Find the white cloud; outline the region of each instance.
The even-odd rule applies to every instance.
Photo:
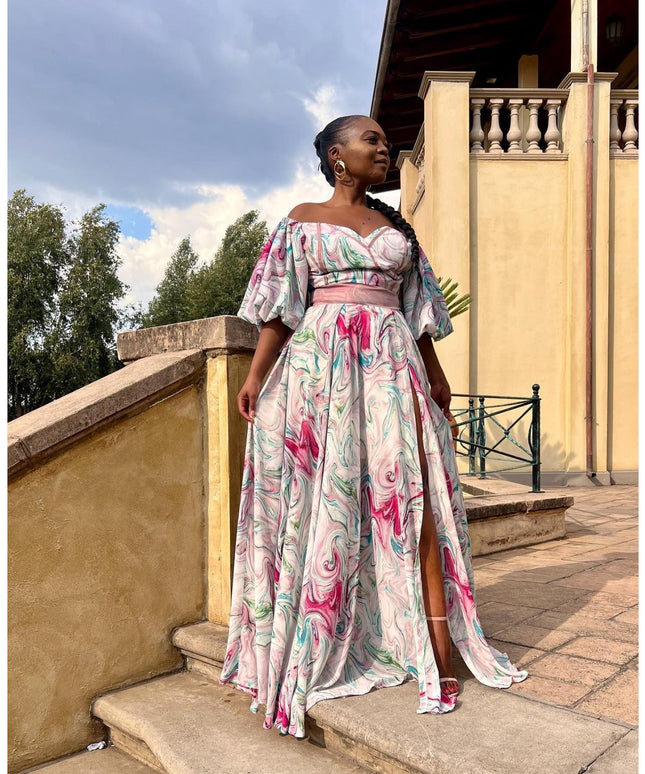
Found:
[[[127,301],[147,305],[163,276],[166,265],[183,238],[190,236],[192,246],[204,262],[210,260],[224,235],[226,228],[240,215],[252,208],[242,188],[238,186],[203,186],[197,186],[201,200],[183,209],[176,207],[141,207],[154,223],[150,237],[143,241],[129,236],[122,238],[119,245],[119,253],[122,259],[121,277],[131,288]]]
[[[339,107],[339,101],[336,89],[332,84],[321,84],[311,97],[306,97],[302,98],[302,103],[305,109],[314,119],[314,126],[318,132],[331,121],[342,114]]]
[[[297,204],[304,201],[321,201],[329,197],[331,190],[320,173],[310,164],[303,163],[298,166],[292,183],[258,197],[251,197],[239,186],[198,185],[195,189],[201,200],[185,208],[171,207],[141,207],[154,223],[150,237],[146,241],[124,236],[119,243],[119,253],[123,261],[120,276],[131,288],[127,301],[147,305],[163,275],[168,261],[182,239],[189,235],[193,247],[204,262],[210,260],[220,244],[227,227],[243,214],[252,209],[258,209],[261,218],[266,220],[269,231]]]

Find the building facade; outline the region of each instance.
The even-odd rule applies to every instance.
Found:
[[[458,280],[460,292],[473,296],[470,311],[455,319],[455,333],[436,346],[454,393],[530,396],[532,384],[540,383],[542,418],[541,437],[544,484],[637,482],[637,274],[638,120],[636,4],[628,2],[548,2],[533,10],[503,1],[429,5],[402,0],[388,5],[371,113],[397,148],[397,161],[380,190],[401,188],[401,213],[412,224],[438,275]],[[417,96],[411,91],[416,76]]]

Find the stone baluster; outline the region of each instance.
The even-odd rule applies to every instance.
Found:
[[[484,153],[483,143],[484,139],[484,132],[481,125],[481,111],[485,103],[484,99],[471,98],[472,118],[472,128],[469,137],[471,143],[470,148],[470,153]]]
[[[623,103],[623,99],[611,99],[610,102],[610,152],[621,153],[622,151],[619,144],[621,139],[621,133],[619,127],[618,112]]]
[[[626,115],[625,128],[622,135],[624,142],[623,153],[636,154],[638,150],[637,142],[638,138],[638,132],[635,126],[634,115],[635,111],[638,106],[638,99],[625,99],[625,109]]]
[[[528,142],[527,153],[541,153],[542,151],[538,144],[541,137],[541,133],[538,126],[538,108],[544,103],[542,99],[533,98],[528,100],[529,116],[529,126],[527,130],[526,137]]]
[[[424,162],[425,148],[422,148],[417,159],[416,164],[418,171],[418,179],[415,191],[416,194],[419,195],[425,190],[425,175]]]
[[[490,98],[489,103],[491,111],[491,123],[488,135],[490,153],[502,153],[501,141],[503,138],[503,133],[500,126],[499,117],[499,112],[504,103],[504,98]]]
[[[548,112],[548,126],[544,136],[547,143],[546,153],[561,153],[561,135],[557,121],[558,111],[561,105],[561,99],[547,99],[545,105]]]
[[[509,143],[508,154],[524,153],[521,145],[522,133],[519,122],[519,112],[524,100],[521,98],[513,98],[508,100],[508,104],[510,111],[510,127],[507,136]]]

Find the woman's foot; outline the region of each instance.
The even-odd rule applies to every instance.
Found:
[[[432,623],[429,627],[430,636],[440,675],[440,682],[442,685],[442,692],[451,698],[457,696],[460,690],[458,680],[454,674],[450,674],[452,671],[451,648],[451,641],[446,616],[426,616],[427,621]],[[440,626],[442,630],[441,635],[436,637],[434,621],[445,622],[445,624]]]

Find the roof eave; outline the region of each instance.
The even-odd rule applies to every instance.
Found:
[[[381,39],[381,43],[378,60],[378,64],[376,77],[370,112],[371,117],[376,121],[381,100],[384,83],[390,56],[391,49],[400,3],[401,0],[388,0],[384,21],[383,33]]]

